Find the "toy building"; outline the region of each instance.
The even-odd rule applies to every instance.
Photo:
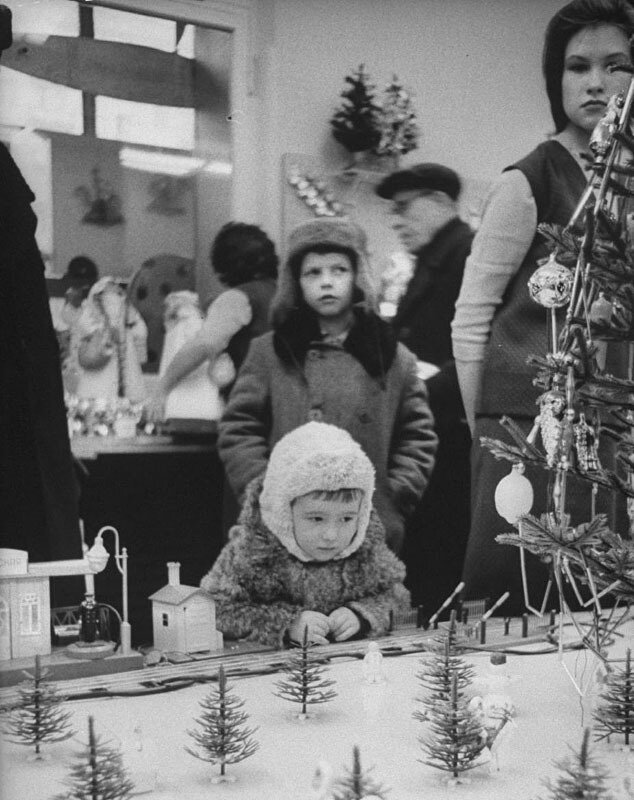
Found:
[[[50,576],[91,574],[91,568],[85,560],[76,560],[29,563],[27,551],[9,548],[0,548],[0,661],[51,654],[50,605]]]
[[[180,583],[180,562],[168,562],[168,584],[151,595],[152,609],[154,647],[164,652],[177,652],[186,653],[218,650],[223,648],[223,635],[216,628],[215,602],[208,594],[198,587],[187,586]]]

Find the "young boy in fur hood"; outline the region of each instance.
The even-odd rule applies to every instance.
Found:
[[[387,547],[382,523],[372,508],[375,470],[363,450],[346,431],[326,423],[310,422],[285,435],[273,449],[264,477],[255,478],[249,486],[239,522],[210,572],[201,580],[201,586],[215,597],[218,628],[229,638],[244,638],[279,647],[286,641],[301,641],[306,627],[310,642],[342,641],[369,633],[380,634],[387,631],[390,611],[409,609],[409,593],[402,584],[406,568]]]
[[[422,495],[432,469],[437,442],[424,384],[417,377],[415,356],[397,340],[390,327],[372,311],[374,300],[367,259],[365,234],[357,224],[342,218],[319,218],[300,224],[289,235],[287,259],[279,275],[277,291],[271,305],[273,331],[253,340],[219,425],[219,451],[229,482],[240,500],[248,483],[265,470],[269,452],[283,436],[309,420],[331,423],[347,430],[367,454],[376,471],[375,507],[386,529],[387,544],[398,554],[402,543],[404,520]]]

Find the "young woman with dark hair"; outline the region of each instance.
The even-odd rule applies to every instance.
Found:
[[[511,597],[504,607],[504,614],[523,611],[521,577],[516,549],[497,544],[494,537],[509,527],[494,509],[494,488],[509,469],[508,462],[499,462],[480,446],[480,437],[505,438],[498,421],[503,414],[511,417],[528,432],[537,414],[539,389],[533,385],[534,369],[527,362],[528,355],[548,352],[545,310],[530,298],[527,283],[541,259],[548,255],[546,244],[536,229],[540,223],[567,224],[587,183],[584,171],[591,133],[605,112],[611,95],[627,90],[630,74],[611,68],[632,63],[630,36],[634,30],[634,8],[625,0],[573,0],[554,16],[547,27],[543,56],[543,70],[556,133],[503,172],[490,197],[466,267],[452,327],[454,354],[466,412],[473,435],[471,528],[467,550],[464,575],[467,597],[495,597],[510,589]],[[532,514],[545,511],[546,473],[531,475],[536,499]],[[586,519],[590,511],[586,493],[580,490],[576,499],[572,482],[569,507]],[[534,559],[531,585],[537,595],[546,582],[547,570]]]
[[[214,240],[210,254],[212,268],[226,288],[210,305],[199,332],[176,353],[161,376],[148,405],[149,419],[163,420],[167,395],[184,378],[207,361],[212,365],[219,355],[226,352],[232,359],[234,377],[246,355],[251,339],[269,329],[269,305],[275,292],[278,260],[274,244],[262,229],[255,225],[231,221],[223,226]]]

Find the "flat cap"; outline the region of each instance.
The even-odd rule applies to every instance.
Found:
[[[437,163],[427,162],[394,172],[383,179],[376,189],[376,194],[385,199],[390,199],[399,191],[425,190],[430,191],[439,191],[444,193],[454,200],[459,197],[461,189],[461,181],[456,172],[445,166]]]

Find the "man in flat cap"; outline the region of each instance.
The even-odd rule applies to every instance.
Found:
[[[452,349],[450,328],[466,262],[474,233],[458,214],[458,201],[461,189],[460,177],[448,167],[434,163],[422,163],[387,175],[375,190],[379,196],[391,201],[392,226],[404,247],[416,259],[413,274],[392,321],[398,337],[420,360],[435,365],[439,370],[426,380],[439,441],[435,469],[425,495],[409,521],[402,556],[407,566],[407,583],[415,604],[422,604],[431,614],[459,582],[469,526],[470,436],[459,389]]]

